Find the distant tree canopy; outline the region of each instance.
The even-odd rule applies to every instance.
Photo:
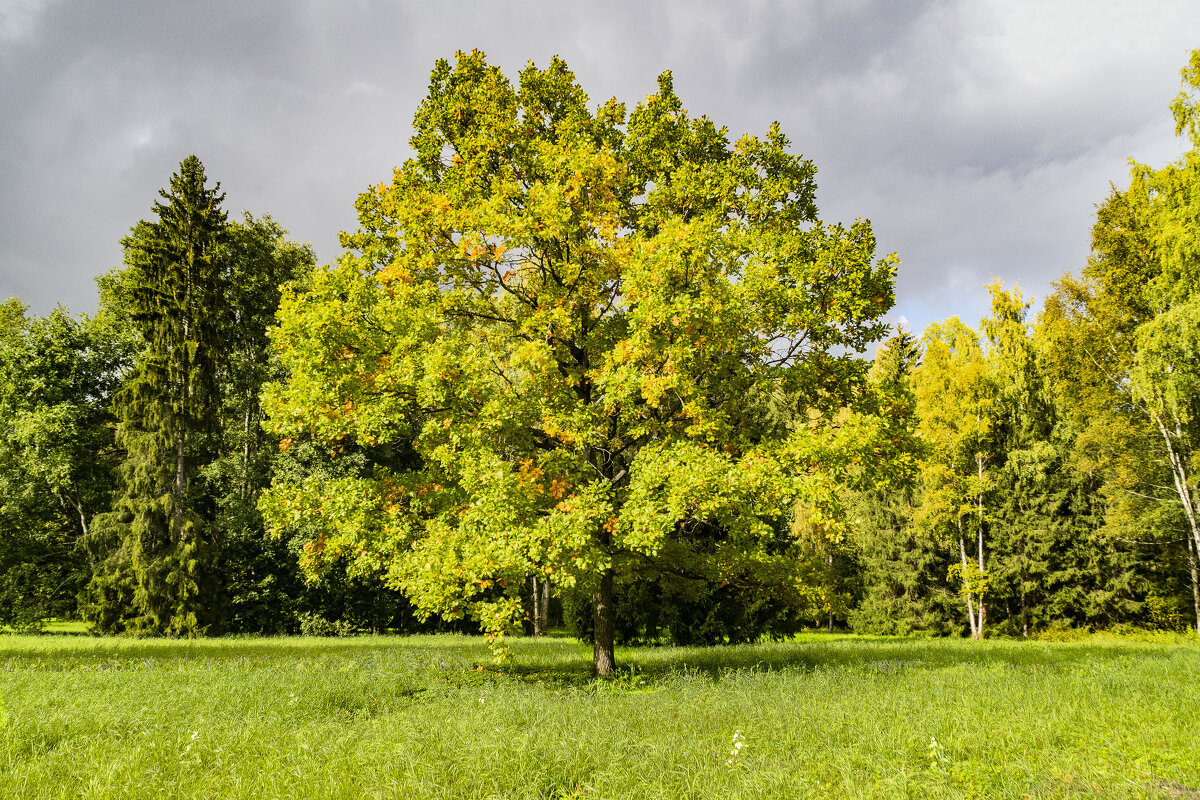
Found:
[[[1176,518],[1173,541],[1184,545],[1195,627],[1200,634],[1200,477],[1196,472],[1200,450],[1200,374],[1196,355],[1200,352],[1200,53],[1197,49],[1182,72],[1184,89],[1171,104],[1177,132],[1191,147],[1179,161],[1159,169],[1135,163],[1128,190],[1115,190],[1099,211],[1093,237],[1094,255],[1081,282],[1069,284],[1069,294],[1060,305],[1066,318],[1076,324],[1078,346],[1092,357],[1087,382],[1110,394],[1112,404],[1137,435],[1128,438],[1124,458],[1118,458],[1128,493],[1119,500],[1120,517],[1167,514]]]
[[[23,304],[11,299],[0,304],[0,420],[0,555],[0,623],[24,629],[39,629],[45,617],[73,615],[77,596],[90,578],[91,566],[81,545],[87,539],[93,516],[108,507],[114,486],[112,473],[118,458],[113,438],[110,404],[121,374],[133,355],[129,342],[105,317],[75,319],[60,307],[44,317],[31,317]]]
[[[1135,163],[1128,189],[1114,189],[1096,213],[1091,258],[1080,276],[1063,276],[1035,323],[1019,293],[993,284],[993,312],[975,331],[955,318],[929,328],[909,372],[920,436],[929,448],[913,491],[858,498],[864,597],[852,618],[860,629],[899,632],[910,630],[1028,633],[1056,626],[1103,627],[1130,623],[1179,630],[1189,619],[1200,632],[1200,508],[1196,467],[1200,414],[1200,299],[1200,50],[1183,70],[1184,90],[1171,105],[1178,132],[1191,147],[1180,160],[1159,170]]]

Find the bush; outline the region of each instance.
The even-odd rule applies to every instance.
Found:
[[[355,626],[347,620],[330,621],[319,613],[311,612],[305,612],[298,615],[301,635],[306,636],[329,637],[335,636],[342,637],[349,636],[355,632]]]

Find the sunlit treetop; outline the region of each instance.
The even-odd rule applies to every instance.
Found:
[[[613,98],[594,107],[562,59],[523,69],[515,86],[477,50],[437,64],[414,120],[413,157],[358,199],[359,229],[342,237],[349,254],[318,275],[310,291],[286,298],[274,339],[292,380],[268,393],[267,404],[279,431],[334,443],[412,440],[425,465],[419,472],[372,477],[357,496],[395,516],[385,523],[358,511],[355,525],[334,525],[313,551],[351,553],[386,567],[426,611],[462,610],[466,599],[491,603],[475,613],[497,632],[515,613],[515,586],[529,569],[596,587],[598,615],[604,610],[604,582],[673,541],[686,541],[689,525],[702,520],[722,526],[730,540],[730,565],[767,558],[764,541],[796,493],[828,483],[813,476],[849,459],[830,456],[815,420],[860,398],[867,365],[856,355],[887,332],[882,317],[893,304],[894,257],[876,260],[869,222],[828,226],[817,219],[814,165],[795,153],[778,127],[735,139],[706,117],[689,116],[665,72],[655,92],[630,110]],[[787,425],[770,409],[790,407]]]

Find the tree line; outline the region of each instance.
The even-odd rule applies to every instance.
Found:
[[[377,582],[334,576],[307,583],[298,566],[295,541],[267,537],[256,503],[269,481],[298,463],[278,453],[278,440],[263,430],[259,393],[264,381],[280,372],[266,339],[285,283],[307,281],[316,261],[310,248],[293,243],[270,217],[228,220],[219,184],[209,187],[201,161],[189,155],[153,207],[153,218],[139,222],[123,240],[124,265],[98,279],[100,298],[96,315],[73,317],[60,307],[39,318],[15,298],[0,304],[0,416],[7,420],[0,445],[0,623],[19,629],[39,629],[47,617],[84,617],[98,632],[185,635],[231,631],[280,632],[334,624],[345,617],[366,628],[388,625],[398,608],[398,597]]]
[[[413,157],[358,199],[359,229],[341,236],[345,254],[324,268],[269,217],[229,220],[198,159],[187,157],[145,219],[124,239],[125,265],[101,278],[98,314],[33,316],[15,299],[0,306],[0,414],[11,420],[0,443],[0,619],[34,628],[47,616],[83,615],[98,631],[163,634],[465,626],[495,640],[524,625],[540,633],[553,605],[578,634],[594,642],[596,672],[611,672],[618,641],[739,642],[819,624],[869,631],[1025,635],[1057,627],[1200,626],[1199,531],[1194,471],[1200,323],[1193,284],[1200,272],[1200,50],[1171,109],[1190,152],[1162,170],[1135,164],[1130,182],[1098,206],[1090,262],[1059,281],[1036,316],[1018,289],[992,284],[992,313],[975,328],[952,317],[916,336],[887,328],[897,258],[877,256],[869,222],[824,223],[815,207],[816,171],[777,128],[740,138],[683,108],[668,72],[633,110],[615,99],[593,106],[561,59],[509,79],[477,51],[438,63],[414,120]]]

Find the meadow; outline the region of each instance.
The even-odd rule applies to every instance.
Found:
[[[498,667],[480,638],[460,636],[143,640],[68,635],[0,636],[0,693],[7,718],[0,732],[0,798],[396,798],[1123,797],[1200,798],[1200,648],[1193,636],[1090,637],[1068,642],[891,639],[813,634],[788,642],[735,647],[618,649],[620,676],[601,682],[590,679],[590,648],[568,638],[512,639],[513,661]]]

